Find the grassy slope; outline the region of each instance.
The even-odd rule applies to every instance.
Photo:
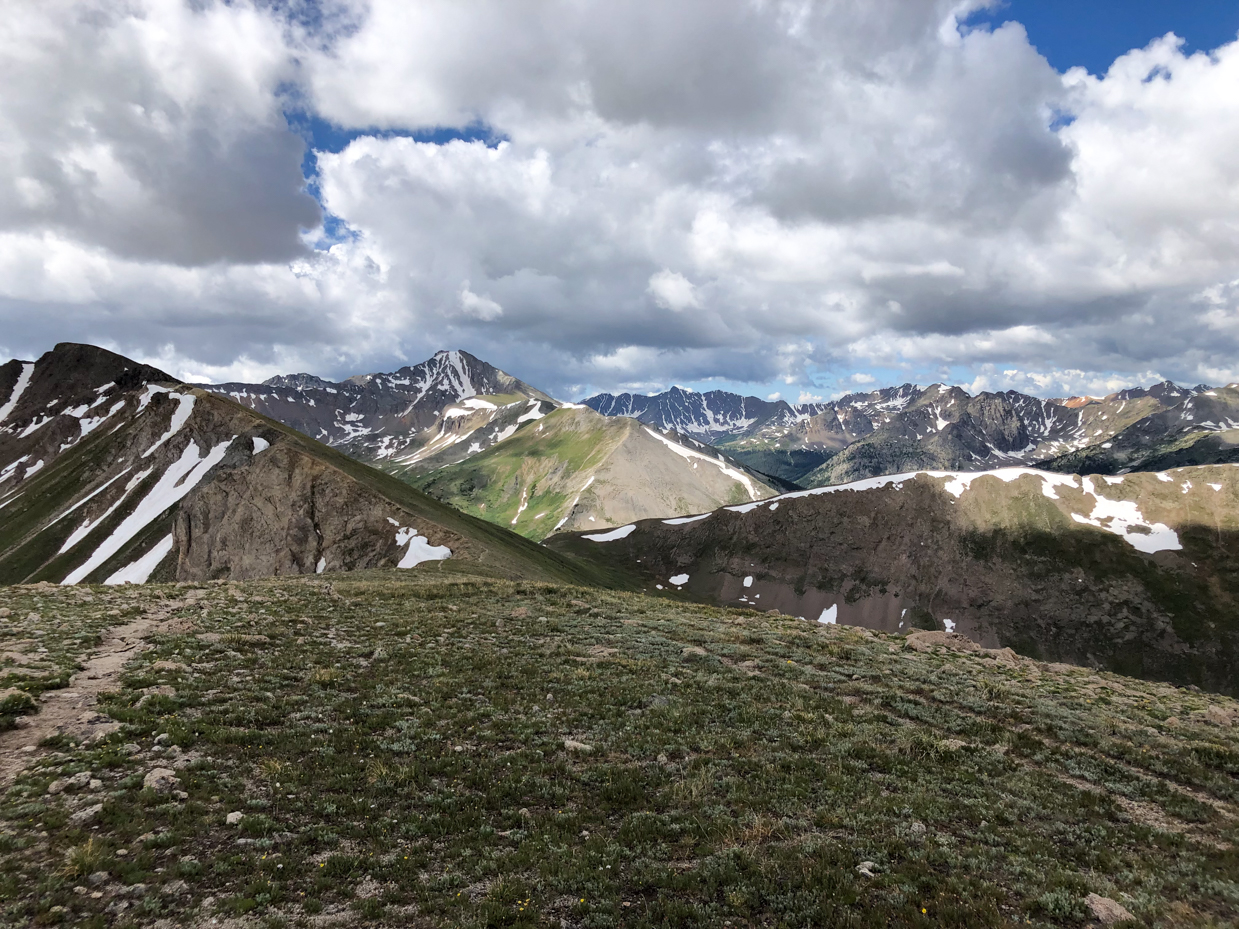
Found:
[[[502,443],[468,459],[417,479],[426,492],[464,511],[503,526],[510,526],[520,507],[524,487],[531,488],[524,511],[514,527],[524,535],[538,539],[544,537],[564,515],[591,472],[601,466],[635,426],[633,420],[592,417],[585,423],[574,409],[557,410],[537,422],[544,428],[526,427]],[[548,514],[535,521],[539,513]]]
[[[1233,701],[1081,670],[949,653],[917,653],[894,639],[770,616],[594,590],[482,580],[449,571],[415,571],[207,586],[203,600],[169,606],[192,626],[136,656],[122,685],[102,706],[125,728],[91,750],[64,744],[16,783],[1,806],[0,903],[6,924],[149,925],[161,917],[182,926],[240,914],[239,925],[309,925],[315,915],[333,916],[332,925],[452,926],[1084,926],[1089,891],[1116,898],[1153,926],[1224,926],[1239,906],[1239,728],[1208,724],[1201,715],[1210,703],[1234,711]],[[39,627],[55,655],[85,648],[109,612],[118,624],[183,588],[80,590],[13,588],[0,592],[0,606],[57,618]],[[142,790],[143,774],[177,755],[153,744],[163,732],[192,759],[178,765],[185,802]],[[89,770],[104,783],[96,792],[45,794],[51,779]],[[72,826],[69,811],[102,802],[96,829]],[[565,738],[589,745],[589,753],[565,749]],[[874,862],[872,879],[856,872],[861,861]]]

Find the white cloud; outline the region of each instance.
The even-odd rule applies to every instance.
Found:
[[[697,308],[701,306],[695,286],[681,274],[664,269],[649,277],[647,289],[659,306],[677,312],[690,308]]]
[[[616,4],[549,0],[535,11],[500,0],[332,0],[321,5],[322,26],[284,15],[298,6],[214,0],[18,0],[0,24],[6,93],[0,97],[0,327],[7,349],[28,356],[62,338],[93,340],[191,372],[247,375],[297,367],[337,376],[419,359],[441,347],[465,347],[554,392],[711,379],[806,386],[805,371],[889,370],[1047,392],[1106,389],[1114,378],[1234,379],[1239,376],[1239,162],[1239,43],[1189,57],[1169,38],[1122,56],[1104,76],[1054,72],[1017,25],[960,32],[958,20],[980,4],[947,0],[840,0],[827,4],[702,0]],[[328,251],[309,250],[319,212],[301,186],[301,141],[286,128],[283,111],[298,107],[363,135],[317,161],[321,203],[349,229]],[[416,143],[409,132],[477,122],[503,142]]]
[[[767,401],[776,402],[782,399],[782,393],[777,391],[771,393],[767,395],[766,399]]]
[[[469,289],[470,283],[466,280],[462,285],[459,297],[460,306],[464,315],[482,321],[493,321],[503,314],[503,307],[488,296],[475,294]]]

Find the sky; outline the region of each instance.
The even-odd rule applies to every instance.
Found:
[[[11,0],[0,28],[0,357],[34,358],[61,340],[98,343],[193,381],[256,380],[297,370],[334,378],[413,364],[444,348],[463,348],[556,395],[571,400],[602,390],[653,392],[674,383],[804,401],[908,381],[1064,397],[1168,379],[1190,384],[1239,380],[1239,2],[1115,0],[630,0],[622,5],[584,0],[231,0]]]

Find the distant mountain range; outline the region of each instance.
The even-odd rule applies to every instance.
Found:
[[[1165,381],[1148,389],[1132,388],[1101,398],[1046,400],[1012,391],[971,395],[959,387],[906,385],[850,395],[827,403],[794,405],[721,391],[698,393],[677,387],[655,396],[599,394],[583,402],[604,415],[631,416],[651,425],[707,441],[753,468],[809,488],[914,469],[983,470],[1019,463],[1054,470],[1106,473],[1239,460],[1239,388],[1183,388]]]
[[[333,383],[307,374],[277,376],[261,384],[231,383],[204,387],[398,477],[463,510],[537,540],[562,527],[617,525],[635,518],[695,511],[732,502],[759,499],[796,485],[762,474],[697,440],[643,426],[632,419],[602,417],[581,405],[561,402],[464,351],[442,351],[426,361],[389,374],[368,374]]]

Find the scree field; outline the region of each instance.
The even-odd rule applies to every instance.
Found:
[[[0,921],[9,926],[555,926],[906,927],[1081,926],[1091,923],[1088,894],[1111,897],[1147,926],[1234,926],[1239,906],[1239,708],[1226,698],[1074,668],[833,626],[642,596],[473,576],[444,563],[425,569],[222,584],[74,589],[40,585],[0,589],[3,796],[0,818]],[[52,727],[53,700],[85,700],[94,687],[98,704]]]

